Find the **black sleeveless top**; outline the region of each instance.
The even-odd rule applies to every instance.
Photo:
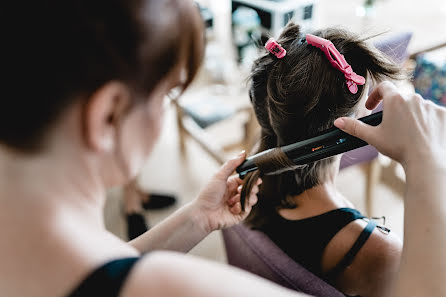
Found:
[[[93,296],[114,297],[118,297],[123,286],[131,270],[140,258],[136,257],[124,258],[111,261],[103,265],[94,271],[69,295],[66,297],[88,297]]]
[[[331,284],[339,274],[348,266],[352,263],[356,255],[367,240],[377,225],[371,219],[350,250],[346,253],[344,257],[332,270],[327,273],[323,274],[321,262],[323,253],[326,247],[333,237],[343,228],[351,222],[358,219],[367,219],[359,211],[349,208],[340,208],[312,217],[300,220],[288,220],[282,217],[276,212],[267,225],[261,227],[260,230],[266,234],[287,254],[293,259],[307,269]]]

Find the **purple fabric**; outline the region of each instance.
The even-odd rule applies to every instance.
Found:
[[[265,278],[290,289],[315,296],[326,297],[344,297],[344,295],[333,287],[313,274],[297,263],[287,255],[277,246],[263,233],[259,231],[250,229],[243,224],[240,224],[233,227],[223,230],[223,234],[228,262],[230,264]]]
[[[399,64],[403,64],[408,56],[407,48],[412,37],[412,32],[402,32],[393,35],[389,37],[378,41],[374,43],[375,47],[382,52],[396,63]]]
[[[385,39],[379,41],[374,44],[376,48],[382,52],[396,63],[401,64],[405,61],[408,56],[407,49],[409,43],[412,37],[412,32],[402,32],[389,37]],[[374,159],[378,156],[378,151],[373,147],[369,145],[346,153],[342,156],[340,166],[340,170],[350,166],[370,161]],[[382,106],[381,105],[373,111],[376,112],[382,110]]]

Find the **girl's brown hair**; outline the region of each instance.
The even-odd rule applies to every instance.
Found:
[[[327,58],[321,50],[307,44],[297,25],[289,22],[277,41],[288,51],[284,59],[277,59],[273,54],[266,54],[254,62],[250,79],[250,98],[258,121],[261,127],[261,136],[257,152],[306,139],[332,127],[335,119],[342,116],[351,116],[354,112],[365,88],[360,85],[357,93],[353,94],[348,90],[343,73],[331,66]],[[263,180],[259,194],[259,201],[247,219],[247,223],[258,227],[267,222],[270,212],[282,208],[295,208],[297,205],[291,197],[324,182],[329,174],[328,167],[335,159],[330,158],[311,163],[306,166],[297,168],[282,154],[276,154],[270,162],[277,164],[283,164],[289,169],[275,175],[262,175],[268,172],[268,165],[262,171],[258,170],[250,173],[245,177],[241,195],[246,197],[260,175]],[[359,37],[349,32],[336,28],[330,28],[312,33],[331,41],[357,74],[375,82],[387,78],[397,79],[401,77],[398,67]],[[262,163],[267,164],[269,160],[262,160]]]
[[[188,86],[196,74],[202,60],[204,44],[203,24],[198,9],[191,0],[50,0],[36,1],[26,0],[21,2],[9,1],[2,8],[2,12],[9,21],[8,27],[3,26],[2,43],[2,71],[7,74],[7,80],[3,82],[0,118],[0,143],[15,149],[25,151],[33,151],[41,147],[45,133],[65,108],[79,100],[87,100],[93,92],[109,81],[116,80],[125,83],[134,94],[134,100],[141,102],[151,93],[160,81],[180,63],[185,64],[186,70],[186,79],[184,88]]]

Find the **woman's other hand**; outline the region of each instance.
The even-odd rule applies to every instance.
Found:
[[[424,100],[419,94],[414,94],[407,96],[403,96],[393,84],[389,82],[383,82],[376,87],[367,99],[366,107],[372,111],[382,100],[384,105],[383,119],[381,124],[375,127],[365,124],[360,121],[350,118],[340,118],[335,121],[335,125],[344,131],[365,141],[374,146],[382,153],[401,163],[407,169],[409,163],[420,162],[425,162],[429,160],[438,160],[443,159],[446,154],[446,132],[444,128],[446,125],[446,109],[434,104],[428,100]]]
[[[230,176],[235,170],[246,158],[246,154],[243,150],[239,155],[225,163],[202,191],[197,199],[193,203],[198,213],[203,217],[203,221],[206,225],[205,228],[210,232],[220,229],[229,227],[237,224],[246,218],[250,212],[253,205],[257,204],[257,194],[261,183],[261,179],[257,180],[257,185],[253,187],[244,211],[241,210],[240,195],[242,180],[237,176]]]

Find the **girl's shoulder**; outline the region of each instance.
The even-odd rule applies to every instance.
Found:
[[[335,281],[337,287],[345,293],[351,295],[376,296],[385,296],[384,292],[386,291],[393,277],[397,272],[402,251],[402,243],[399,237],[393,232],[383,232],[378,228],[374,228],[370,235],[355,255],[352,262],[339,274]],[[356,220],[347,225],[334,236],[327,246],[324,252],[321,263],[322,263],[323,271],[328,272],[338,265],[359,239],[361,235],[364,231],[368,223],[363,220]]]

